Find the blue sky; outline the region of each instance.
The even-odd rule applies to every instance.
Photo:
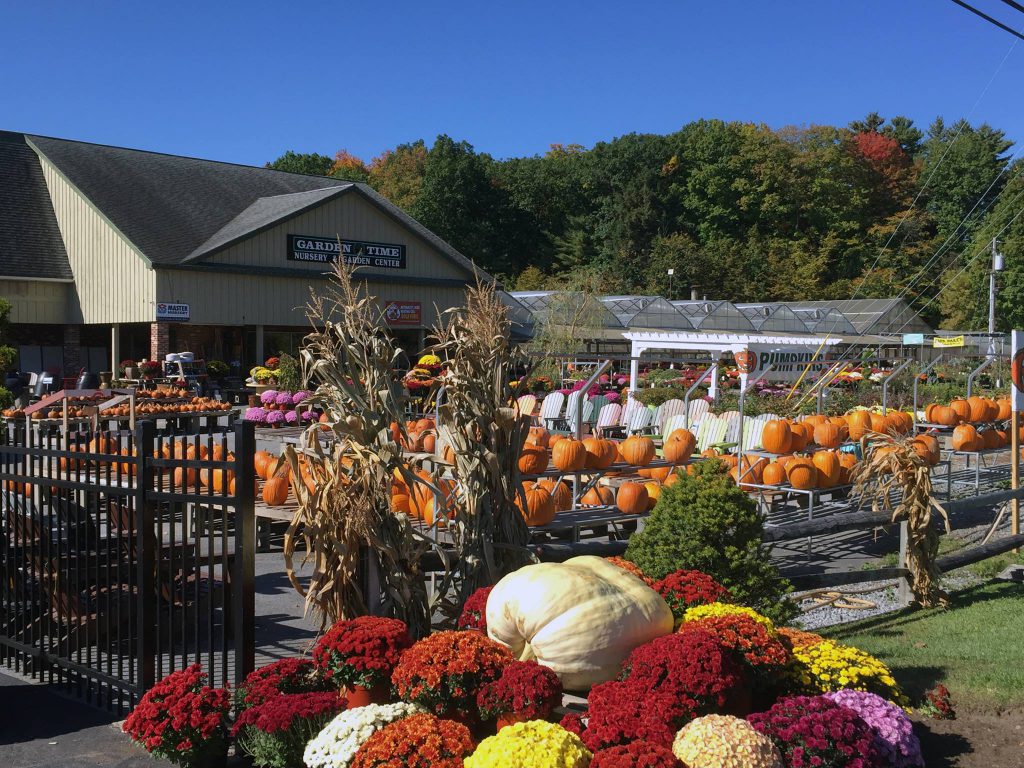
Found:
[[[0,128],[260,165],[287,149],[332,153],[343,147],[367,160],[397,143],[448,133],[498,157],[543,153],[552,142],[591,144],[629,132],[668,132],[701,117],[785,124],[846,123],[874,109],[884,115],[906,114],[924,128],[937,114],[992,123],[1024,145],[1024,41],[1009,53],[1014,38],[945,0],[676,0],[672,2],[350,2],[36,2],[0,0],[0,24],[6,29],[0,53]],[[977,6],[1024,30],[1024,15],[995,0],[974,0]],[[1005,56],[1005,61],[983,98],[975,104]]]

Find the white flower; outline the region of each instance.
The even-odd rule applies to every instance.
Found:
[[[419,705],[404,703],[382,705],[372,704],[342,712],[326,725],[316,737],[308,743],[304,752],[303,760],[307,768],[348,768],[358,748],[378,730],[391,723],[414,714],[427,711]]]

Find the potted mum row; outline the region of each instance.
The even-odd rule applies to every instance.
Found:
[[[245,420],[267,425],[273,428],[284,426],[300,426],[315,422],[320,418],[320,413],[311,407],[311,393],[305,390],[290,392],[267,389],[258,396],[260,404],[248,407],[243,415]]]

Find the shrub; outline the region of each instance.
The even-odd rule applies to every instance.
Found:
[[[443,720],[426,713],[414,715],[394,722],[377,731],[359,747],[352,761],[352,768],[462,768],[464,758],[473,751],[474,743],[467,726],[451,720]]]
[[[487,630],[486,623],[486,603],[493,586],[488,586],[477,589],[469,596],[464,604],[463,609],[457,621],[457,625],[460,630],[474,629],[486,634]]]
[[[692,475],[680,472],[676,483],[664,489],[643,530],[631,536],[625,557],[637,564],[645,574],[659,580],[680,569],[694,569],[709,575],[725,587],[738,602],[751,606],[781,624],[797,614],[796,606],[784,597],[792,588],[772,563],[769,549],[762,543],[763,521],[752,499],[734,484],[719,462],[700,462]]]
[[[346,686],[357,685],[370,688],[387,683],[402,653],[413,644],[406,624],[398,619],[367,616],[362,616],[349,620],[338,621],[319,639],[313,653],[313,660],[327,678]]]
[[[307,743],[312,740],[345,705],[345,699],[335,691],[280,694],[242,712],[235,724],[233,732],[242,751],[252,756],[254,765],[258,768],[288,768],[302,764],[302,756]]]
[[[549,718],[554,708],[561,703],[563,688],[560,680],[554,671],[533,661],[513,661],[504,668],[499,679],[483,686],[477,695],[477,704],[482,719],[493,719],[505,714],[515,714],[523,716],[527,720],[544,720]]]
[[[235,691],[235,708],[241,711],[260,704],[277,695],[336,690],[336,686],[332,685],[320,672],[311,660],[291,658],[277,661],[259,668],[250,673]]]
[[[222,379],[229,373],[230,369],[228,365],[224,362],[219,360],[210,360],[206,365],[207,372],[210,377],[214,379]]]
[[[853,710],[838,705],[823,696],[808,697],[798,696],[781,699],[766,712],[751,715],[747,720],[755,729],[772,739],[782,755],[786,768],[799,768],[810,765],[826,768],[876,768],[879,758],[875,749],[873,732],[864,720]]]
[[[590,768],[685,768],[668,747],[640,740],[628,744],[612,747],[595,752],[591,764]]]
[[[14,369],[18,356],[18,350],[11,346],[5,345],[0,347],[0,373],[5,373]]]
[[[11,408],[14,404],[15,398],[12,392],[8,389],[6,387],[0,386],[0,408],[6,409],[7,408]]]

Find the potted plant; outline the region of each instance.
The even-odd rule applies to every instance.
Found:
[[[478,709],[483,720],[496,720],[497,730],[517,722],[548,719],[556,706],[561,703],[563,688],[555,671],[531,661],[514,661],[504,668],[499,679],[483,686],[477,696]]]
[[[388,701],[390,692],[389,681],[402,653],[413,644],[405,623],[397,619],[367,616],[337,622],[321,637],[313,651],[313,660],[325,676],[346,687],[349,708]]]
[[[220,382],[227,376],[230,370],[229,366],[225,362],[218,360],[212,360],[206,363],[206,370],[209,377],[214,380]]]
[[[253,758],[253,764],[258,768],[282,768],[304,764],[302,758],[306,745],[344,708],[345,700],[335,690],[297,693],[282,693],[244,710],[236,720],[233,731],[239,750]]]
[[[140,362],[139,366],[140,368],[141,378],[147,381],[150,381],[160,373],[161,368],[160,363],[156,361],[149,360]]]
[[[183,670],[168,675],[145,694],[124,722],[123,731],[150,753],[186,768],[211,768],[225,765],[229,742],[228,737],[228,720],[231,708],[231,695],[227,690],[208,686],[208,677],[198,663]]]
[[[138,377],[138,370],[135,361],[128,359],[120,361],[119,370],[121,376],[126,379],[134,379]]]

